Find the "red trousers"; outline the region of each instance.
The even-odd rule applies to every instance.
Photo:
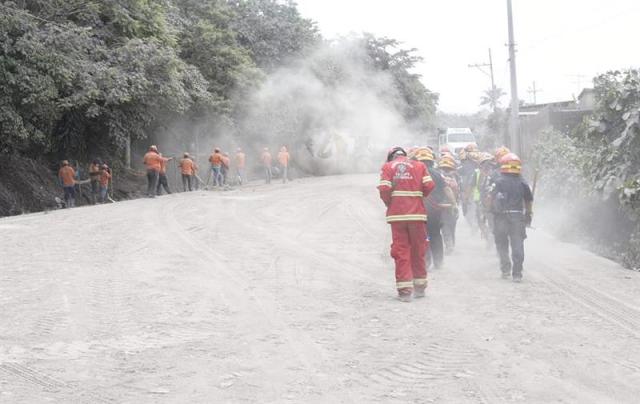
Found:
[[[392,236],[391,255],[395,261],[395,266],[396,286],[399,294],[410,294],[414,288],[420,290],[424,290],[427,285],[427,277],[425,256],[427,248],[427,238],[426,223],[421,221],[409,221],[405,222],[397,222],[391,223]]]

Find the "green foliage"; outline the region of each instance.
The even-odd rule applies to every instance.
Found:
[[[230,22],[232,28],[237,34],[238,41],[244,48],[249,50],[256,64],[260,67],[268,70],[272,70],[289,62],[293,59],[307,54],[322,41],[314,22],[301,17],[293,1],[259,0],[229,0],[227,3],[234,13]]]
[[[52,159],[67,157],[86,159],[98,153],[105,157],[119,157],[126,140],[148,138],[178,122],[203,123],[238,127],[247,110],[250,97],[263,82],[265,77],[285,65],[313,54],[323,42],[314,23],[301,17],[294,2],[267,0],[0,0],[0,153],[15,153]],[[387,72],[393,80],[393,90],[383,95],[401,113],[405,120],[421,130],[432,126],[437,96],[426,89],[411,71],[418,60],[412,50],[403,50],[395,40],[364,35],[360,40],[366,52],[357,55],[373,73]],[[340,55],[332,61],[317,62],[318,75],[337,86],[343,84]],[[327,62],[337,70],[325,70]]]
[[[571,202],[574,215],[580,206],[589,206],[589,215],[584,215],[583,233],[593,235],[598,243],[618,249],[617,255],[628,267],[640,268],[640,91],[640,72],[634,69],[623,71],[615,71],[600,75],[594,79],[597,104],[594,114],[583,122],[570,138],[554,131],[542,134],[533,154],[532,161],[540,169],[543,176],[540,187],[543,197],[562,198]],[[599,223],[603,217],[608,219]]]

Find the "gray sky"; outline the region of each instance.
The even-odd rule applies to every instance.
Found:
[[[509,80],[507,38],[506,0],[296,0],[304,17],[315,20],[324,36],[331,38],[337,35],[364,31],[401,40],[407,47],[416,47],[425,60],[417,70],[427,88],[440,93],[440,109],[449,112],[471,113],[480,109],[479,100],[483,90],[490,88],[490,78],[475,69],[467,68],[468,64],[488,62],[488,48],[492,48],[496,85],[509,94]],[[640,0],[513,0],[516,43],[518,44],[518,88],[520,98],[532,103],[534,97],[528,92],[534,80],[541,91],[537,97],[538,103],[571,99],[573,94],[578,95],[581,87],[591,87],[591,78],[598,73],[640,65]],[[502,101],[506,105],[510,101],[507,95]]]

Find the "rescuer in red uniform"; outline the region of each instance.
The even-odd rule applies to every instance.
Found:
[[[427,278],[425,256],[427,248],[427,237],[425,223],[427,219],[427,215],[423,202],[423,197],[427,197],[435,185],[424,164],[409,160],[405,151],[399,147],[394,147],[388,152],[387,163],[382,166],[379,188],[380,196],[387,208],[386,216],[387,222],[391,225],[392,235],[391,255],[395,261],[396,286],[398,291],[399,299],[404,302],[411,301],[413,291],[414,297],[424,297],[427,284]]]

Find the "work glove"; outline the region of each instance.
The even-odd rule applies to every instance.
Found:
[[[532,218],[533,214],[532,212],[526,212],[525,215],[525,221],[526,227],[531,227],[532,222]]]

